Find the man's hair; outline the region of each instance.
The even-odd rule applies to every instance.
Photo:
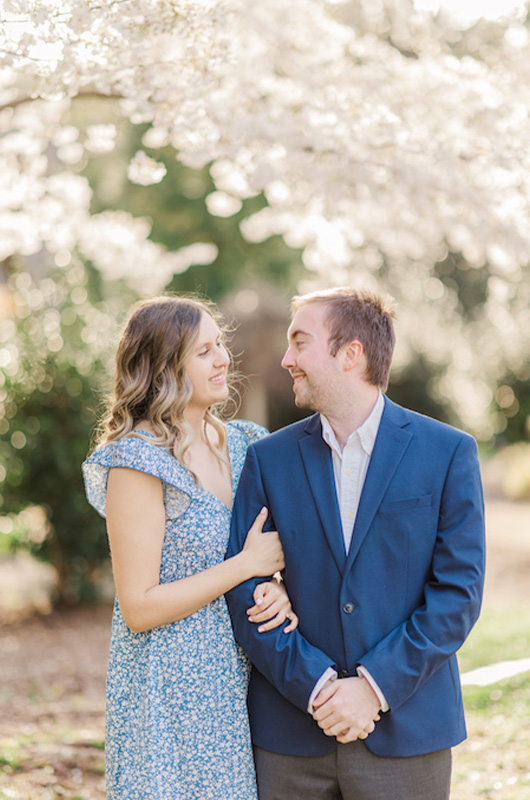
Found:
[[[294,297],[291,304],[291,312],[293,316],[302,307],[311,303],[318,303],[327,306],[324,322],[330,333],[329,345],[331,354],[335,356],[342,347],[356,340],[362,344],[367,362],[365,380],[385,391],[388,385],[388,379],[395,342],[395,336],[393,324],[395,313],[393,308],[394,302],[390,297],[386,298],[372,292],[345,287],[313,292],[308,294]]]

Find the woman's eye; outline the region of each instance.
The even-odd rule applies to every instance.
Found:
[[[202,356],[206,356],[209,352],[209,348],[206,348],[206,349],[200,352],[199,355]]]

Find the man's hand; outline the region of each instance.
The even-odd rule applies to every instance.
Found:
[[[327,682],[313,702],[313,716],[326,735],[335,737],[341,744],[365,738],[375,729],[375,724],[380,718],[380,701],[366,679],[362,677],[351,677]]]

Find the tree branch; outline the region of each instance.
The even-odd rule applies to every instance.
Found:
[[[96,98],[115,100],[125,99],[123,95],[114,93],[110,94],[105,94],[95,91],[88,91],[84,92],[81,92],[68,99],[74,100]],[[43,100],[43,98],[26,96],[0,106],[0,112],[11,107],[13,109],[21,105],[39,100]]]

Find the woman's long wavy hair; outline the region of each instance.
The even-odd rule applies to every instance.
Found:
[[[194,438],[192,428],[184,419],[184,411],[193,394],[193,387],[185,369],[185,362],[190,355],[197,339],[202,315],[206,312],[215,320],[223,335],[227,330],[214,306],[204,299],[163,296],[143,301],[134,306],[122,333],[116,355],[115,381],[107,415],[104,419],[99,443],[108,443],[129,436],[145,438],[140,431],[133,431],[140,421],[149,420],[155,434],[154,443],[168,449],[181,463]],[[218,407],[206,410],[204,421],[205,437],[212,451],[225,463],[223,454],[227,436],[225,427],[218,414],[223,410]],[[212,444],[208,436],[208,425],[218,434],[218,442]]]

